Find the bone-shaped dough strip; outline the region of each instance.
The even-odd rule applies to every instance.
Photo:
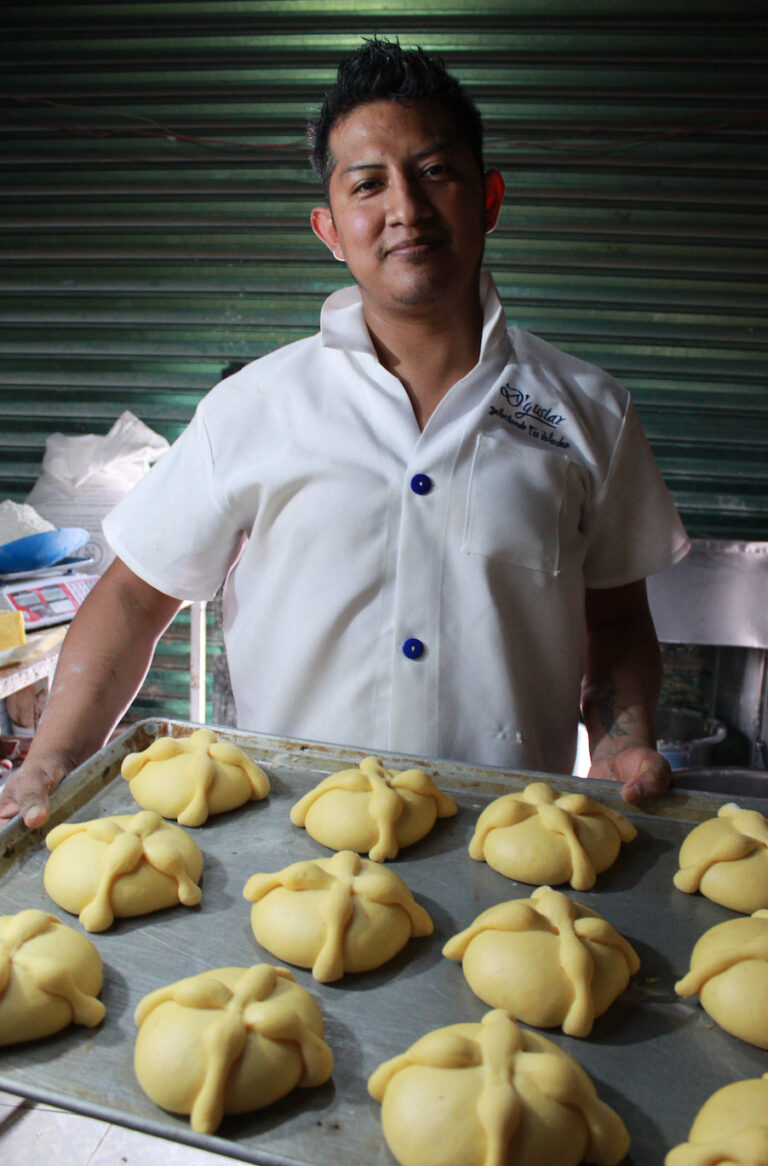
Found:
[[[675,990],[678,995],[685,997],[700,993],[702,988],[707,981],[736,965],[747,960],[759,960],[768,961],[768,927],[765,934],[729,947],[713,954],[700,962],[675,984]]]
[[[170,877],[176,882],[179,901],[186,906],[193,906],[200,902],[202,895],[201,889],[189,875],[182,854],[172,842],[166,839],[146,837],[143,844],[144,857],[157,871]]]
[[[135,870],[142,858],[144,852],[142,841],[132,832],[123,832],[114,838],[104,853],[98,886],[93,897],[81,910],[79,919],[86,931],[101,932],[110,927],[115,920],[111,900],[112,887],[119,878]]]
[[[587,1125],[589,1141],[583,1160],[598,1166],[611,1166],[617,1162],[616,1145],[624,1144],[623,1158],[629,1146],[629,1137],[621,1120],[613,1110],[599,1099],[592,1081],[577,1062],[564,1060],[552,1054],[529,1052],[520,1059],[518,1071],[523,1074],[546,1096],[580,1113]]]
[[[44,911],[30,908],[15,914],[8,922],[5,936],[0,938],[0,996],[4,993],[9,982],[13,959],[28,941],[44,933],[59,922],[55,917]]]
[[[718,815],[731,829],[726,829],[713,845],[710,853],[698,860],[687,864],[674,874],[673,881],[675,886],[686,894],[698,891],[702,879],[709,869],[720,862],[739,861],[768,845],[768,825],[763,815],[756,811],[735,809],[727,806],[721,808]]]
[[[253,800],[261,800],[267,796],[270,790],[270,784],[268,776],[265,771],[252,760],[240,747],[228,742],[217,742],[209,746],[209,754],[215,760],[241,769],[248,779],[252,792]]]
[[[71,970],[52,960],[40,957],[26,957],[22,955],[18,961],[27,971],[38,987],[47,994],[65,1000],[70,1007],[73,1021],[87,1027],[94,1027],[103,1020],[106,1010],[104,1004],[97,998],[82,991],[76,983]]]

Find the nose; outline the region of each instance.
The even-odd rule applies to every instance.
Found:
[[[404,171],[397,171],[390,175],[387,191],[387,220],[389,225],[408,225],[418,222],[431,215],[432,207],[423,186],[416,176]]]

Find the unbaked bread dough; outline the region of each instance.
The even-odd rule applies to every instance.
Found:
[[[0,1045],[27,1041],[57,1033],[72,1022],[94,1028],[105,1016],[105,1007],[97,997],[103,984],[103,965],[98,951],[88,938],[42,910],[26,909],[14,915],[0,916]]]
[[[380,1065],[368,1081],[369,1094],[382,1104],[382,1123],[387,1144],[401,1166],[493,1166],[509,1163],[518,1166],[573,1166],[584,1161],[601,1166],[615,1166],[626,1156],[630,1138],[620,1117],[599,1099],[590,1078],[579,1064],[542,1035],[521,1029],[509,1013],[496,1009],[486,1014],[480,1023],[457,1024],[430,1032],[402,1054]]]
[[[157,739],[145,750],[127,755],[122,762],[121,774],[129,783],[130,792],[140,806],[156,811],[166,818],[176,819],[181,825],[194,827],[202,825],[209,816],[233,810],[250,800],[258,801],[266,797],[270,788],[268,776],[242,749],[232,743],[219,741],[211,729],[200,729],[183,738],[163,737]]]
[[[256,874],[247,881],[242,894],[253,903],[250,919],[256,940],[269,952],[288,963],[312,969],[313,976],[322,983],[337,980],[345,973],[365,972],[383,964],[401,950],[412,936],[421,937],[433,933],[433,923],[426,910],[416,903],[406,883],[391,869],[362,858],[353,851],[340,851],[330,858],[295,863],[273,874]]]
[[[321,1085],[333,1074],[333,1054],[323,1039],[324,1025],[320,1008],[310,994],[294,982],[291,971],[261,963],[250,967],[226,967],[208,971],[173,983],[142,998],[135,1011],[135,1020],[139,1028],[134,1055],[134,1068],[140,1086],[157,1105],[173,1113],[190,1114],[192,1129],[207,1134],[215,1132],[225,1114],[240,1114],[267,1106],[296,1088]]]
[[[179,827],[163,821],[158,813],[146,810],[133,815],[120,815],[77,823],[62,823],[48,833],[45,843],[52,852],[44,869],[44,886],[51,898],[65,910],[78,915],[81,924],[87,931],[98,932],[108,929],[117,917],[128,917],[146,914],[181,903],[186,906],[196,905],[202,896],[198,884],[203,868],[203,856],[197,844]]]
[[[480,815],[469,848],[470,857],[486,861],[492,868],[509,878],[531,884],[552,886],[568,882],[576,891],[588,890],[594,885],[597,875],[610,867],[617,857],[622,843],[634,839],[638,831],[621,813],[598,803],[582,793],[560,794],[545,783],[537,782],[528,785],[523,791],[502,796],[490,803]]]
[[[723,1029],[745,1041],[768,1050],[768,910],[759,910],[750,916],[732,919],[716,925],[704,933],[694,946],[691,956],[690,971],[674,987],[679,996],[687,997],[698,993],[702,1007]]]
[[[517,1020],[540,1027],[560,1027],[570,1036],[587,1037],[595,1021],[624,990],[641,963],[632,946],[606,921],[594,911],[547,887],[535,889],[531,898],[508,901],[482,912],[467,929],[450,939],[442,949],[445,957],[462,961],[464,974],[474,993],[492,1007],[509,1011]]]
[[[372,860],[379,862],[396,857],[400,848],[408,846],[423,838],[432,828],[436,819],[456,815],[457,807],[452,797],[440,791],[428,775],[419,768],[400,771],[386,769],[379,758],[370,756],[363,759],[359,767],[340,771],[327,777],[300,799],[290,811],[293,825],[304,826],[315,840],[333,850],[351,850],[368,854]]]
[[[768,1166],[768,1072],[761,1077],[731,1083],[713,1093],[700,1110],[690,1130],[688,1142],[675,1147],[665,1156],[665,1166],[763,1166]]]
[[[679,856],[680,870],[674,875],[674,885],[685,893],[700,892],[713,901],[732,910],[748,914],[768,906],[768,820],[757,810],[740,809],[735,803],[721,806],[716,818],[709,819],[694,828],[683,841]]]

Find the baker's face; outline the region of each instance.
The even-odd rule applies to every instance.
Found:
[[[495,224],[503,196],[504,182],[495,170],[483,176],[468,145],[458,137],[448,114],[438,106],[384,100],[357,107],[334,126],[329,142],[334,164],[330,181],[330,207],[317,207],[312,214],[312,227],[338,259],[345,261],[359,286],[366,309],[393,314],[447,307],[450,299],[459,304],[477,300],[477,282],[486,234]]]

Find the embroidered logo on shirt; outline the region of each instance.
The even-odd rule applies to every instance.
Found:
[[[566,418],[545,406],[537,404],[531,399],[530,394],[524,393],[505,382],[500,388],[500,393],[509,406],[509,410],[503,406],[491,406],[489,411],[491,416],[497,416],[509,424],[545,443],[564,449],[570,448],[570,442],[557,435],[557,429]]]

